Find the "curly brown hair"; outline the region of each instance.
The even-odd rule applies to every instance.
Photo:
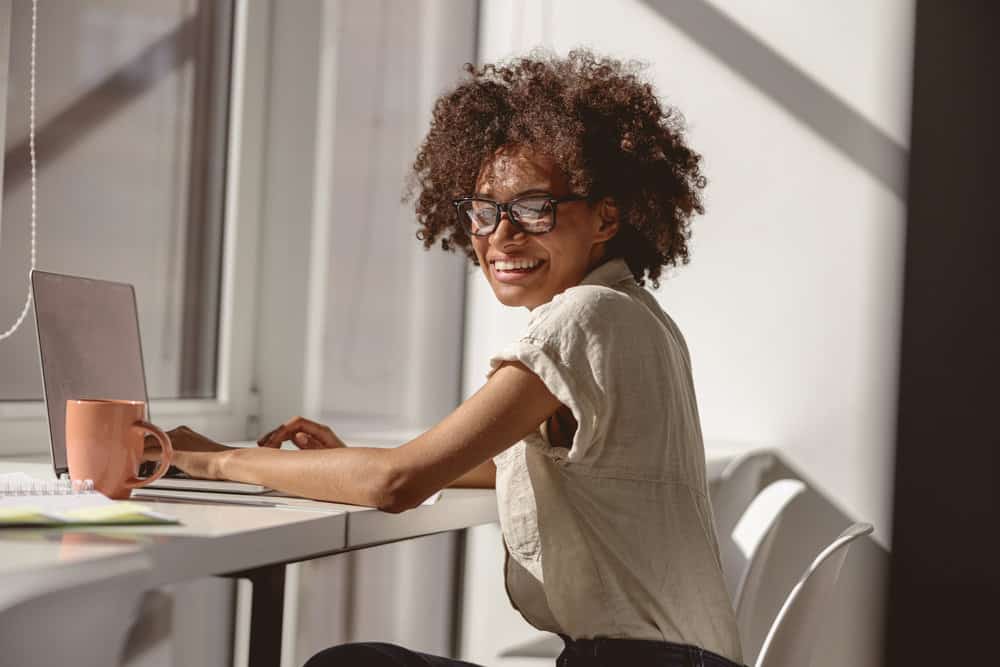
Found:
[[[655,288],[664,266],[688,263],[691,215],[704,212],[700,193],[707,183],[700,170],[701,156],[686,145],[683,116],[674,108],[661,104],[650,85],[639,79],[640,64],[596,56],[588,50],[572,50],[565,59],[539,52],[505,63],[465,66],[468,77],[453,90],[440,97],[435,104],[430,129],[415,159],[410,185],[420,229],[416,235],[428,249],[439,239],[443,250],[462,248],[473,262],[477,263],[469,238],[457,218],[451,200],[473,192],[481,169],[501,147],[522,146],[551,156],[568,177],[573,191],[586,194],[592,203],[610,196],[616,203],[621,223],[617,235],[606,244],[606,257],[623,257],[641,285],[648,278]]]

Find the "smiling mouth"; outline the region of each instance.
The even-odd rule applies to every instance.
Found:
[[[509,274],[524,274],[533,272],[543,264],[543,260],[537,259],[517,259],[513,260],[492,260],[490,263],[495,272]]]

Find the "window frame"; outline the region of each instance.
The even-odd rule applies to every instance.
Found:
[[[12,0],[0,0],[0,148],[3,148],[6,126],[7,89],[9,77],[10,31],[10,26],[12,14]],[[2,188],[4,169],[4,161],[0,159],[0,191]],[[2,198],[0,198],[0,234],[2,234],[3,219]]]
[[[266,141],[266,114],[269,76],[271,3],[234,0],[232,52],[228,115],[222,270],[220,290],[216,396],[210,399],[151,399],[149,408],[154,421],[167,429],[182,423],[226,441],[246,440],[255,431],[259,404],[254,382],[254,358],[256,310],[257,264]],[[44,401],[0,401],[0,457],[45,454],[48,447],[48,426]]]

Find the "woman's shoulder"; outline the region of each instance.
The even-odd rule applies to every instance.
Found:
[[[601,330],[613,327],[639,325],[643,323],[653,323],[656,319],[650,311],[648,305],[628,291],[602,285],[584,284],[572,287],[557,295],[549,302],[538,307],[533,311],[529,324],[529,329],[563,329],[569,327],[576,327],[592,330]]]

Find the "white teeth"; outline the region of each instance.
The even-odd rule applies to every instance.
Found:
[[[497,260],[493,263],[496,269],[501,271],[531,269],[536,267],[541,264],[541,261],[536,259],[518,259],[513,261]]]

